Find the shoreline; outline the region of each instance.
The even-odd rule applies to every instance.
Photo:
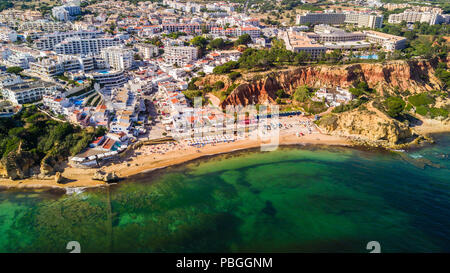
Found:
[[[123,160],[119,163],[112,163],[100,168],[85,169],[69,167],[65,169],[62,175],[68,182],[61,184],[56,183],[53,179],[44,180],[33,178],[29,178],[21,180],[0,179],[0,190],[17,189],[49,189],[86,188],[107,187],[115,183],[109,184],[105,182],[91,179],[96,171],[101,170],[108,172],[114,171],[122,180],[141,173],[149,173],[156,170],[178,165],[183,164],[196,159],[234,152],[244,150],[257,148],[266,143],[259,140],[244,139],[229,143],[221,143],[213,145],[209,144],[200,149],[193,147],[187,147],[181,150],[174,150],[163,154],[149,155],[140,155],[146,146],[144,146],[135,150],[136,155],[128,159]],[[343,137],[332,136],[319,133],[316,133],[299,137],[292,135],[280,135],[279,146],[301,145],[347,146],[345,147],[356,146],[351,141]]]
[[[0,178],[0,190],[17,189],[48,189],[65,190],[69,188],[86,188],[107,187],[116,183],[109,183],[92,179],[95,172],[99,170],[107,172],[114,172],[119,176],[120,180],[128,179],[132,176],[142,173],[149,173],[156,170],[178,165],[201,158],[261,147],[262,144],[267,144],[264,141],[246,138],[227,143],[208,144],[202,148],[198,148],[179,143],[174,146],[159,148],[168,144],[156,145],[144,145],[134,150],[133,155],[119,160],[119,162],[111,162],[99,168],[76,168],[69,166],[62,172],[62,176],[66,182],[60,183],[56,183],[53,178],[44,179],[30,178],[19,180],[12,180],[4,178]],[[359,147],[361,145],[347,137],[324,134],[319,130],[311,134],[307,134],[299,137],[291,132],[280,131],[278,146],[320,145],[331,146]],[[424,120],[422,124],[411,129],[420,134],[430,136],[435,134],[450,133],[450,124],[432,120]],[[153,153],[148,151],[153,149]],[[156,153],[154,148],[157,148]]]

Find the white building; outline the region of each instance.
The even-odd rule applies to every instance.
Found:
[[[17,33],[15,30],[11,29],[8,27],[0,27],[0,41],[9,42],[13,42],[17,41]]]
[[[317,101],[324,101],[330,106],[334,106],[332,107],[338,106],[343,103],[346,103],[350,101],[354,98],[352,94],[346,89],[343,89],[339,87],[334,88],[336,89],[322,88],[320,88],[315,94],[315,95],[312,99],[312,100]]]
[[[4,72],[0,72],[0,88],[1,88],[16,84],[21,83],[22,81],[21,77],[18,75]]]
[[[400,23],[404,21],[408,23],[412,23],[416,22],[427,23],[431,25],[440,24],[444,22],[445,22],[445,18],[441,15],[437,13],[429,12],[418,12],[409,10],[399,14],[391,14],[388,19],[388,22],[396,24]]]
[[[63,114],[65,113],[64,109],[70,106],[71,106],[71,104],[69,100],[60,95],[43,95],[42,101],[44,105],[45,106],[54,113],[57,114]]]
[[[96,54],[100,53],[103,48],[120,45],[121,41],[116,37],[94,38],[86,38],[72,37],[74,38],[69,38],[54,46],[54,51],[59,54],[88,54],[92,53]]]
[[[403,37],[399,36],[392,35],[380,32],[374,31],[363,31],[366,35],[368,41],[381,45],[384,49],[388,51],[392,51],[401,49],[405,48],[407,39]]]
[[[279,35],[284,42],[287,50],[290,50],[294,52],[304,52],[310,56],[310,58],[316,59],[326,52],[327,48],[300,32],[284,31],[279,33]]]
[[[142,54],[144,58],[145,59],[149,59],[155,57],[159,54],[159,50],[157,46],[150,44],[137,44],[135,47],[137,48],[138,52]]]
[[[198,56],[198,50],[196,47],[186,46],[170,46],[165,48],[164,57],[165,62],[171,64],[177,64],[178,66],[182,66],[192,61],[197,60]]]
[[[79,37],[85,39],[91,38],[95,38],[99,37],[103,35],[102,32],[96,31],[74,31],[70,32],[58,32],[45,35],[38,40],[34,42],[34,45],[37,49],[45,51],[49,51],[54,49],[54,46],[60,43],[69,38],[75,37]]]
[[[72,28],[70,24],[68,23],[45,20],[41,19],[42,20],[30,21],[24,22],[19,25],[19,30],[24,31],[32,30],[37,31],[53,32],[64,31],[70,30]]]
[[[101,56],[106,62],[109,66],[109,67],[114,69],[117,70],[126,70],[132,67],[133,63],[134,54],[132,50],[124,47],[122,46],[112,46],[114,47],[109,47],[101,49]]]
[[[55,19],[61,21],[66,21],[74,19],[77,15],[81,14],[81,10],[79,4],[69,3],[62,6],[52,8],[52,14]]]
[[[35,60],[35,58],[29,54],[27,53],[18,52],[13,54],[12,54],[7,58],[6,63],[10,66],[16,66],[20,67],[24,69],[28,69],[29,67],[29,63]]]
[[[127,79],[125,76],[124,71],[108,71],[104,70],[106,71],[97,71],[90,74],[89,76],[93,78],[96,82],[105,87],[111,88],[114,87],[120,87],[124,85],[127,81]]]
[[[12,102],[16,104],[21,104],[30,103],[41,99],[46,94],[54,94],[57,90],[55,85],[47,82],[39,81],[31,81],[27,82],[23,82],[8,86],[2,88],[3,97]]]
[[[61,21],[69,21],[70,17],[69,15],[69,11],[67,11],[64,7],[60,6],[58,7],[54,7],[52,10],[52,15],[56,20]]]
[[[359,13],[305,13],[303,14],[297,14],[296,20],[296,24],[322,24],[335,25],[348,23],[349,24],[354,24],[359,27],[380,28],[382,27],[383,16],[371,14]]]

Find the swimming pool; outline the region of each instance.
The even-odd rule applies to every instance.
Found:
[[[378,55],[374,54],[370,55],[368,55],[360,56],[361,59],[378,59]]]

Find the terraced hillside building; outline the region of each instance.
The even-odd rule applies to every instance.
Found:
[[[51,83],[38,80],[39,81],[31,81],[23,82],[1,88],[2,92],[4,98],[16,104],[20,104],[31,103],[42,99],[43,95],[48,94],[54,94],[57,90],[57,86]]]

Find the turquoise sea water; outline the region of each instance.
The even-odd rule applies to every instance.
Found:
[[[64,248],[69,241],[80,241],[82,252],[365,252],[368,241],[380,241],[382,252],[450,252],[450,135],[440,135],[436,145],[408,152],[403,157],[395,153],[323,146],[283,147],[274,152],[244,151],[194,161],[190,163],[136,176],[109,189],[88,190],[80,194],[68,195],[47,191],[0,191],[0,252],[69,252]]]

